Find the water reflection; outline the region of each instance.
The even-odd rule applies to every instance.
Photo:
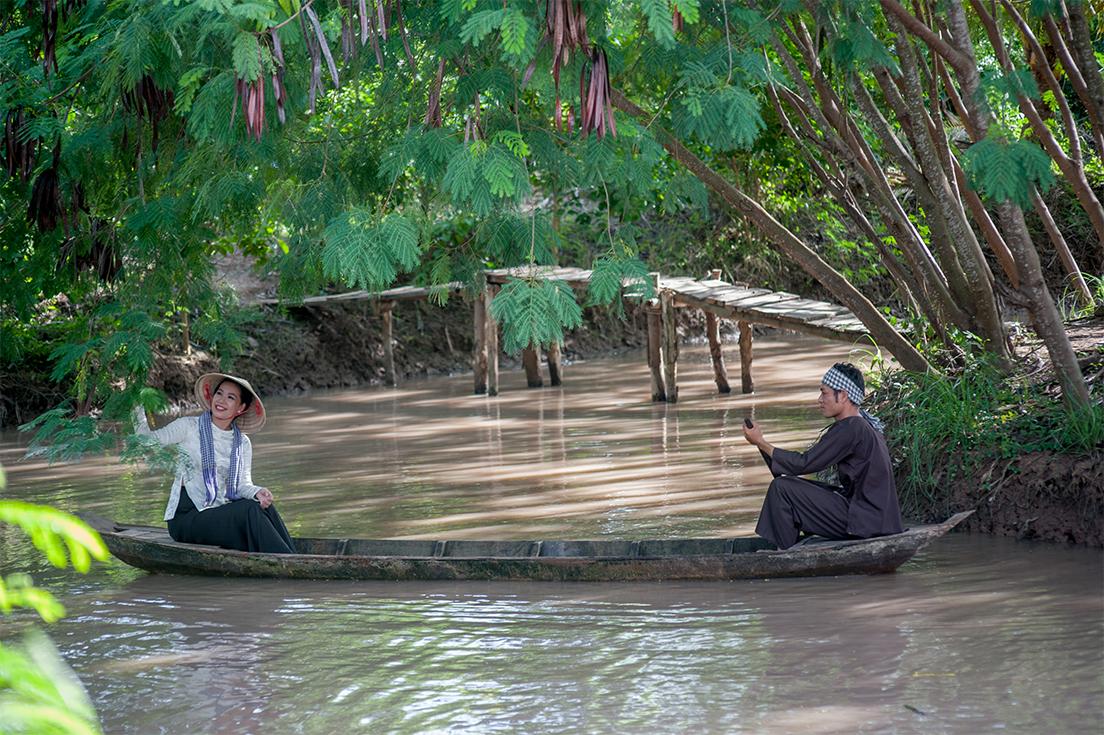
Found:
[[[815,388],[826,364],[849,355],[846,345],[794,338],[762,341],[756,352],[758,394],[717,396],[706,349],[690,347],[682,352],[680,404],[652,404],[648,399],[649,376],[641,356],[571,365],[564,387],[527,390],[521,372],[504,375],[502,395],[495,399],[470,395],[470,376],[411,383],[397,390],[343,391],[298,398],[268,400],[270,423],[255,442],[254,479],[272,488],[293,533],[308,535],[447,538],[617,535],[635,538],[750,534],[769,475],[738,429],[745,415],[753,413],[768,424],[772,438],[784,445],[805,446],[824,422],[814,410]],[[17,461],[22,449],[16,437],[6,436],[0,450],[14,492],[31,500],[40,496],[71,510],[90,510],[126,521],[159,523],[166,479],[116,466],[108,459],[69,467]]]
[[[994,727],[1015,732],[1089,732],[1100,723],[1102,606],[1099,555],[1076,549],[957,535],[945,540],[900,574],[871,577],[700,584],[311,583],[142,576],[116,589],[82,598],[54,636],[95,694],[109,732],[178,732],[186,722],[217,732],[656,732],[973,733]]]

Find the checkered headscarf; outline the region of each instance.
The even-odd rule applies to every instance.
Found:
[[[860,408],[860,413],[871,425],[875,430],[882,432],[884,423],[860,407],[865,397],[865,391],[854,381],[838,368],[834,366],[823,376],[822,383],[831,389],[845,391],[848,397],[853,404]]]

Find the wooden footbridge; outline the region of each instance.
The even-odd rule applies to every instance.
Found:
[[[726,319],[738,322],[742,393],[752,393],[752,323],[853,343],[868,332],[851,311],[834,304],[802,298],[796,294],[766,290],[721,280],[717,269],[704,279],[653,275],[656,296],[645,304],[647,323],[647,360],[651,375],[652,401],[676,402],[678,398],[677,367],[679,348],[676,313],[678,309],[693,308],[705,312],[706,331],[717,388],[720,393],[730,393],[720,334],[720,320]],[[499,391],[499,330],[488,306],[504,283],[512,278],[536,276],[562,281],[575,288],[587,288],[592,273],[588,270],[565,267],[543,267],[485,270],[485,288],[474,298],[473,319],[474,341],[473,368],[475,393],[495,396]],[[359,291],[305,298],[300,304],[307,305],[369,299],[378,304],[383,324],[383,340],[388,383],[397,384],[393,350],[393,308],[397,302],[423,300],[443,289],[454,295],[464,291],[465,284],[452,283],[433,288],[407,286],[377,292]],[[538,351],[531,346],[522,351],[522,361],[530,388],[543,386]],[[559,345],[550,345],[546,351],[550,385],[562,384],[562,363]],[[260,299],[259,304],[278,304],[277,299]]]

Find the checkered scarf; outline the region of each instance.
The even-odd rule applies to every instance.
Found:
[[[824,376],[822,383],[831,389],[845,391],[852,403],[860,408],[860,415],[868,421],[873,428],[879,432],[883,432],[883,423],[877,418],[861,408],[861,404],[865,397],[865,393],[863,389],[836,367],[832,367]]]
[[[209,506],[217,499],[218,487],[214,446],[211,412],[206,410],[199,418],[199,432],[202,473],[205,489],[205,507]],[[237,491],[240,472],[240,450],[242,443],[242,433],[236,424],[232,425],[233,437],[230,461],[227,493],[226,497],[231,500],[238,499]]]

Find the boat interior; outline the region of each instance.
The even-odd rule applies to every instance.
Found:
[[[470,540],[379,540],[311,538],[295,538],[297,552],[304,554],[340,556],[468,558],[600,557],[641,558],[718,555],[750,552],[773,548],[769,542],[759,538],[680,539],[662,540],[518,540],[492,541]]]

